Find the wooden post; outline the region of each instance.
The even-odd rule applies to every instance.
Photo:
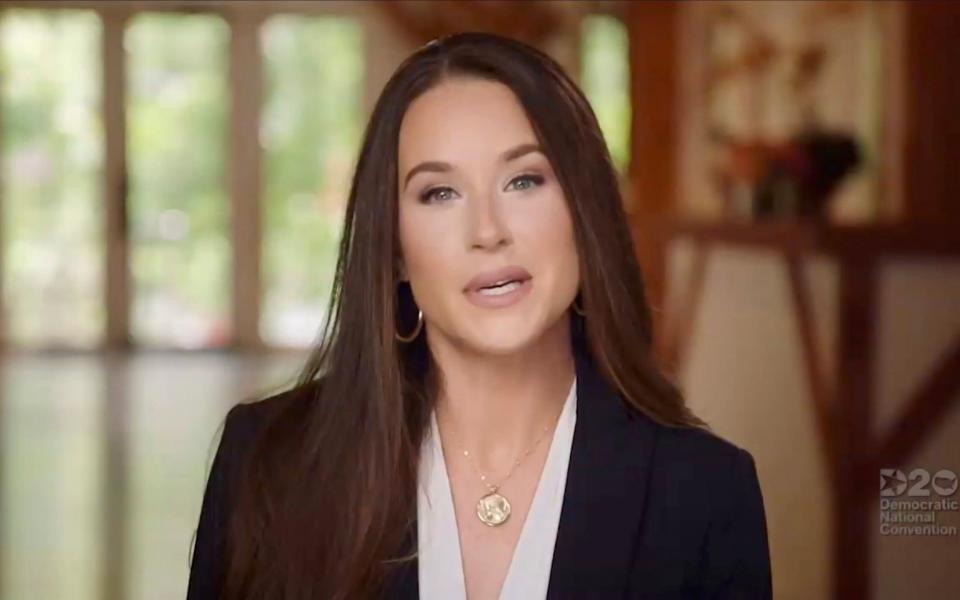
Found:
[[[129,14],[121,8],[100,11],[103,24],[103,120],[105,127],[105,160],[104,199],[106,250],[106,288],[107,324],[105,337],[107,385],[103,409],[104,437],[104,469],[102,514],[103,524],[103,542],[101,556],[101,597],[107,600],[119,600],[125,597],[128,557],[129,493],[128,460],[129,453],[127,395],[119,379],[125,377],[122,353],[129,349],[129,255],[127,217],[127,193],[125,99],[125,56],[123,40]]]
[[[674,1],[629,2],[624,10],[629,40],[631,119],[630,157],[627,178],[632,197],[628,203],[634,231],[644,231],[642,226],[674,211],[677,204],[676,168],[678,147],[678,113],[679,20],[680,8]],[[653,308],[655,331],[661,329],[666,275],[665,239],[639,235],[635,239],[639,260],[644,270],[648,299]]]
[[[105,129],[104,201],[105,229],[105,300],[107,316],[104,346],[108,349],[125,349],[130,346],[129,323],[130,294],[129,283],[129,248],[127,214],[128,181],[126,160],[125,61],[123,38],[128,15],[124,11],[104,10],[101,14],[103,21],[103,78],[102,85],[103,121]]]
[[[903,218],[908,221],[935,223],[947,218],[960,222],[956,201],[960,194],[960,179],[956,172],[960,159],[960,115],[956,109],[960,104],[960,78],[956,75],[960,61],[960,3],[953,1],[925,1],[921,2],[905,2],[900,5],[903,21],[902,75],[903,113],[900,120],[904,128],[901,155],[903,180]]]
[[[873,464],[869,457],[873,444],[870,430],[875,349],[877,270],[875,257],[858,255],[840,257],[837,385],[833,404],[840,429],[843,433],[839,438],[840,447],[835,454],[838,476],[833,491],[835,523],[834,530],[834,585],[833,598],[870,598],[871,526],[876,518],[867,511],[872,501],[867,491],[875,491],[877,473],[866,471]]]
[[[233,305],[232,315],[234,344],[241,349],[260,349],[262,345],[258,327],[261,302],[261,166],[261,150],[258,133],[262,92],[262,61],[259,42],[259,30],[262,20],[257,11],[242,10],[230,15],[231,35],[230,58],[230,103],[229,189],[231,210]]]

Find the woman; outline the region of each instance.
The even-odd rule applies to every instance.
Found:
[[[659,371],[652,356],[650,316],[614,173],[594,115],[582,94],[554,61],[528,45],[491,35],[468,33],[432,41],[405,61],[384,88],[368,125],[349,197],[331,306],[319,346],[294,390],[230,410],[206,489],[193,556],[188,598],[571,598],[654,597],[768,598],[770,573],[763,504],[752,457],[713,434],[685,407],[678,389]]]

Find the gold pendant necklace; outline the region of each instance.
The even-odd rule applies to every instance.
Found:
[[[539,444],[546,435],[551,427],[547,426],[535,442],[515,463],[507,475],[496,485],[489,484],[486,480],[486,476],[482,474],[472,460],[468,450],[464,450],[463,453],[488,489],[489,493],[480,498],[476,506],[476,513],[481,522],[490,527],[496,527],[507,521],[511,513],[511,505],[507,498],[499,493],[499,489],[512,475],[516,469]]]
[[[491,527],[500,525],[508,519],[511,511],[511,506],[508,500],[503,496],[495,492],[491,492],[479,500],[477,504],[477,516],[483,523]]]

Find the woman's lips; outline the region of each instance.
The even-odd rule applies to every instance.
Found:
[[[469,291],[476,290],[483,287],[489,287],[509,281],[514,280],[520,281],[531,278],[530,273],[524,268],[518,265],[510,265],[499,269],[488,271],[478,274],[468,282],[463,291]]]
[[[515,281],[505,284],[501,290],[487,290],[485,294],[483,288],[472,289],[468,289],[466,293],[468,300],[475,305],[484,308],[504,308],[517,303],[530,293],[533,284],[532,278],[528,278],[521,281]]]

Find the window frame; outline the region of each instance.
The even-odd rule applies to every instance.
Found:
[[[139,349],[164,352],[220,352],[225,350],[299,352],[304,349],[269,346],[260,338],[259,325],[262,303],[262,250],[263,148],[248,141],[258,139],[263,96],[264,64],[260,42],[261,28],[268,19],[277,15],[353,17],[366,29],[371,16],[370,7],[346,2],[307,3],[284,0],[269,2],[228,2],[221,0],[138,0],[122,3],[98,1],[10,1],[0,8],[0,17],[9,10],[26,11],[84,10],[94,12],[101,21],[101,113],[103,125],[103,170],[101,182],[104,245],[102,298],[106,309],[106,320],[99,344],[82,350],[54,345],[12,346],[5,332],[6,311],[0,304],[0,349],[16,353],[93,353]],[[128,24],[142,13],[212,14],[221,17],[229,28],[224,193],[228,200],[228,237],[231,243],[230,286],[231,340],[223,348],[197,349],[139,346],[132,340],[130,322],[132,296],[128,220],[129,175],[127,162],[126,99],[126,57],[122,41]],[[370,105],[371,84],[369,76],[364,84],[365,104]],[[370,65],[372,45],[364,43],[364,63]],[[5,265],[0,243],[0,275]],[[3,197],[0,191],[0,219],[3,211]]]

